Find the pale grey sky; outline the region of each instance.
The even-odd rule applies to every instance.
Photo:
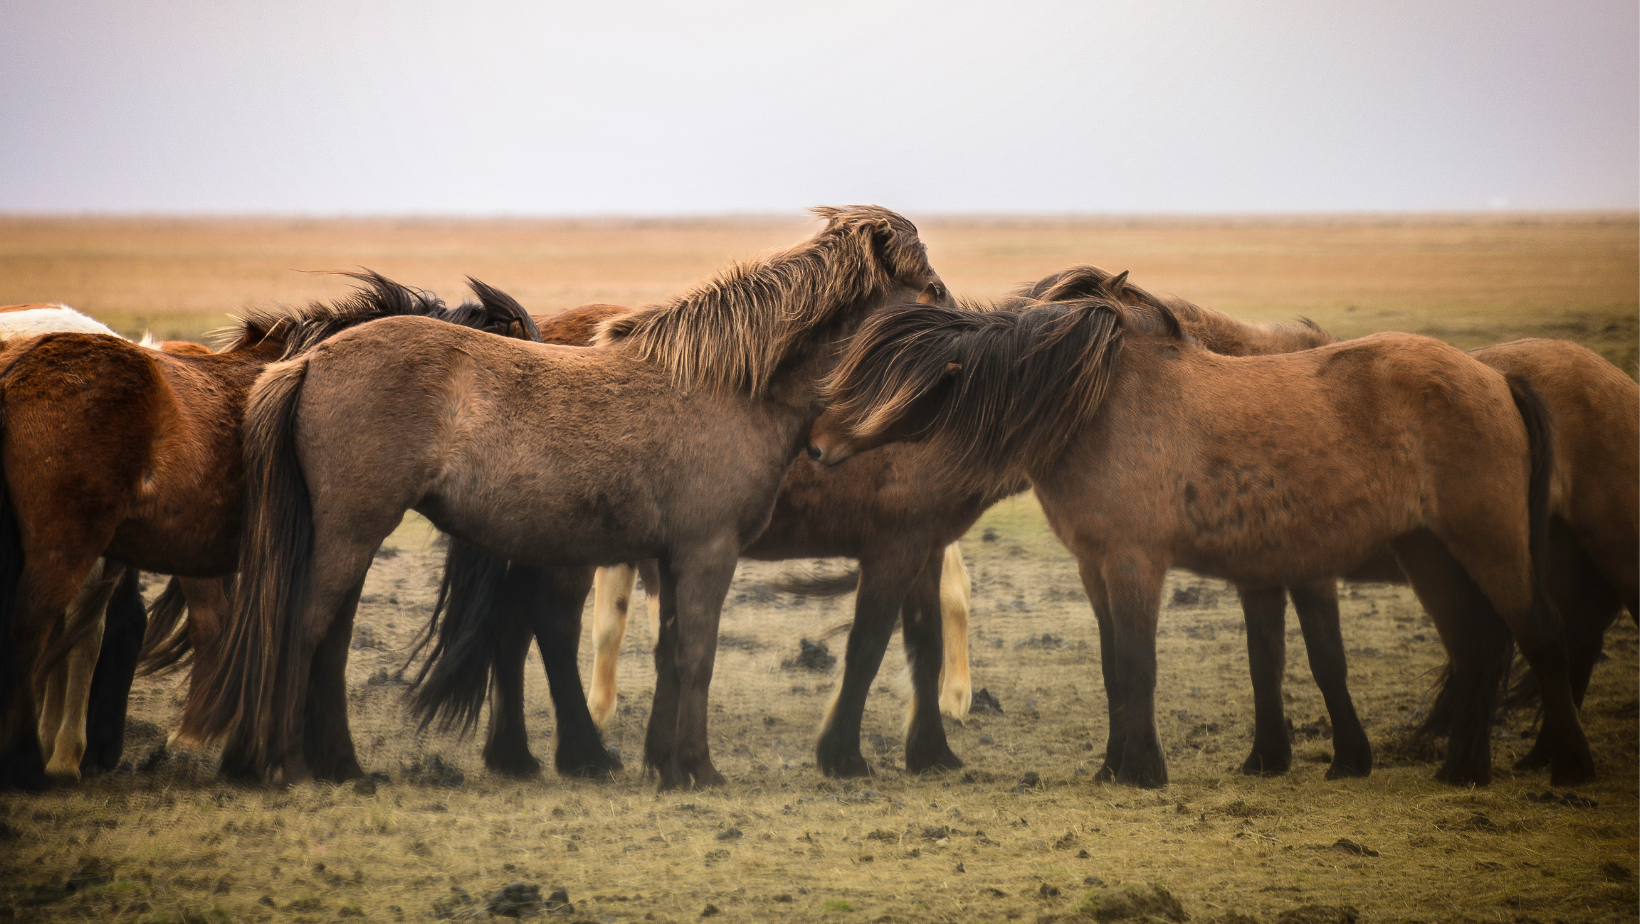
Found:
[[[1355,2],[918,3],[634,2],[85,2],[0,0],[0,211],[535,215],[787,212],[818,203],[874,202],[911,212],[1217,212],[1634,208],[1640,205],[1640,18],[1635,1]]]

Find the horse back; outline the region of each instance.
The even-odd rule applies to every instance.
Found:
[[[781,439],[738,397],[675,389],[664,369],[630,356],[623,346],[595,350],[503,339],[425,319],[395,318],[372,322],[331,338],[308,354],[299,419],[299,451],[317,516],[367,503],[384,509],[413,507],[454,535],[486,537],[485,551],[505,558],[545,564],[608,563],[652,557],[681,531],[737,529],[747,542],[762,528],[769,508],[721,510],[714,497],[760,495],[770,502],[797,444],[797,433],[789,434],[790,452],[775,454],[754,447],[760,441]],[[592,548],[573,523],[581,523],[609,547]],[[778,465],[748,466],[744,460],[778,456]],[[748,447],[743,458],[724,451],[724,445]]]
[[[1556,466],[1550,502],[1552,513],[1565,519],[1583,544],[1600,562],[1601,568],[1633,597],[1640,554],[1640,385],[1589,349],[1565,340],[1525,339],[1472,351],[1471,355],[1488,366],[1532,380],[1553,418]]]
[[[589,346],[599,325],[610,318],[625,314],[633,310],[625,306],[599,303],[594,303],[566,310],[555,315],[533,317],[541,332],[543,342],[571,346]]]

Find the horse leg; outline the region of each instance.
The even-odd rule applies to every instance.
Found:
[[[147,613],[139,590],[140,576],[136,568],[125,568],[106,607],[102,642],[91,681],[86,722],[87,749],[81,763],[82,775],[116,769],[122,756],[129,694],[139,660],[147,624]]]
[[[1285,631],[1286,589],[1280,585],[1257,587],[1246,585],[1236,585],[1244,613],[1249,669],[1255,703],[1255,730],[1252,750],[1240,769],[1247,775],[1271,775],[1285,773],[1290,769],[1292,750],[1286,724],[1282,694],[1285,664]]]
[[[971,583],[961,552],[960,543],[955,542],[946,547],[939,586],[939,598],[942,621],[943,658],[939,681],[941,713],[959,721],[967,716],[971,706],[972,695],[968,638],[970,613]]]
[[[1609,581],[1569,528],[1556,517],[1550,521],[1550,533],[1547,553],[1550,557],[1547,586],[1565,630],[1570,684],[1574,701],[1580,708],[1584,700],[1595,663],[1600,657],[1605,633],[1624,608],[1618,589]],[[1548,767],[1547,756],[1533,768]]]
[[[1392,542],[1396,557],[1424,608],[1435,623],[1451,662],[1450,673],[1433,709],[1450,712],[1444,729],[1449,735],[1447,755],[1435,778],[1457,785],[1490,783],[1490,736],[1495,710],[1495,700],[1510,658],[1510,640],[1508,631],[1483,593],[1441,541],[1428,531],[1418,530]]]
[[[637,577],[637,569],[632,563],[598,568],[594,578],[593,634],[594,656],[591,686],[587,696],[590,714],[600,730],[606,727],[616,708],[617,692],[616,667],[627,624],[629,605]]]
[[[1371,745],[1354,707],[1348,688],[1348,673],[1340,626],[1336,578],[1331,577],[1308,583],[1288,587],[1305,640],[1312,676],[1322,693],[1333,729],[1334,758],[1326,775],[1327,779],[1369,776],[1372,768]]]
[[[196,669],[190,672],[188,698],[193,699],[195,678],[199,671],[199,665],[214,663],[221,655],[218,649],[232,604],[228,598],[226,578],[178,578],[179,584],[187,606],[186,627]],[[202,743],[183,735],[180,728],[171,733],[167,742],[168,747],[201,747]]]
[[[654,769],[660,775],[663,787],[676,778],[675,768],[671,766],[675,752],[680,688],[677,667],[678,633],[676,581],[669,563],[661,560],[658,564],[658,592],[661,616],[653,653],[656,675],[656,682],[645,739],[644,754],[645,767]]]
[[[1160,787],[1168,782],[1166,763],[1155,724],[1156,628],[1165,569],[1138,555],[1107,558],[1102,567],[1114,631],[1118,680],[1121,689],[1123,738],[1116,781],[1146,788]]]
[[[909,587],[924,562],[915,552],[902,548],[869,549],[860,557],[860,581],[856,597],[856,611],[846,645],[843,675],[822,724],[822,730],[816,745],[816,765],[824,775],[838,777],[868,776],[870,768],[860,751],[861,724],[870,686],[879,669]]]
[[[1121,723],[1124,715],[1122,694],[1116,652],[1115,630],[1110,615],[1109,602],[1104,582],[1096,566],[1079,560],[1079,573],[1087,596],[1094,611],[1100,637],[1101,673],[1107,696],[1107,742],[1103,764],[1094,779],[1103,781],[1114,780],[1120,771],[1122,746],[1125,734]]]
[[[347,719],[347,694],[345,674],[356,608],[363,585],[362,577],[341,601],[326,633],[314,652],[307,695],[303,740],[306,763],[316,779],[336,783],[363,777],[364,773],[358,762]]]
[[[509,585],[514,571],[535,571],[527,599],[537,602],[533,612],[534,631],[549,684],[557,721],[554,765],[561,776],[604,777],[622,768],[621,762],[609,753],[591,716],[580,677],[577,655],[581,632],[581,612],[594,580],[592,568],[578,566],[522,570],[516,564],[509,572]]]
[[[708,698],[714,663],[721,607],[732,580],[741,548],[737,536],[726,536],[704,547],[691,549],[685,557],[671,562],[676,596],[676,674],[677,692],[676,728],[670,760],[662,764],[661,788],[668,789],[692,784],[698,787],[718,787],[726,782],[710,760],[708,732]]]
[[[50,730],[56,741],[46,751],[46,772],[56,779],[77,782],[81,779],[80,765],[86,751],[86,719],[90,688],[105,628],[100,613],[88,631],[74,646],[63,662],[53,672],[51,688],[59,705],[55,724]],[[93,604],[100,610],[107,604],[105,600]],[[43,750],[46,738],[42,733]]]
[[[660,580],[657,562],[651,558],[637,563],[638,574],[646,593],[646,609],[652,642],[660,637]]]
[[[268,748],[271,764],[281,766],[285,785],[310,783],[318,772],[327,780],[362,775],[347,726],[345,670],[354,615],[363,582],[377,548],[399,520],[395,515],[372,541],[360,537],[357,524],[350,524],[351,538],[329,534],[325,520],[344,515],[342,510],[327,511],[315,504],[316,518],[306,602],[292,631],[293,641],[284,655],[292,665],[284,690],[279,690],[270,705]],[[319,765],[311,767],[307,760],[310,746]],[[230,754],[224,750],[224,768],[230,767]],[[310,721],[317,724],[311,733],[307,727]]]
[[[946,626],[942,617],[942,562],[946,557],[945,550],[935,550],[912,582],[902,610],[902,638],[911,673],[913,693],[905,733],[906,768],[911,772],[957,769],[964,764],[950,749],[945,733],[939,707],[941,673],[947,662],[942,651]]]
[[[521,779],[538,778],[541,774],[541,763],[530,751],[524,712],[524,677],[532,632],[527,594],[533,587],[514,593],[511,587],[512,571],[521,569],[514,565],[504,580],[494,625],[490,707],[486,740],[482,754],[487,768],[493,772]]]
[[[1595,777],[1595,762],[1578,716],[1578,708],[1573,696],[1565,636],[1558,616],[1554,613],[1547,586],[1532,590],[1531,570],[1519,570],[1532,561],[1529,555],[1496,555],[1490,546],[1500,535],[1495,531],[1474,534],[1485,546],[1469,541],[1470,533],[1448,539],[1452,553],[1491,602],[1496,614],[1507,624],[1522,655],[1538,679],[1542,694],[1543,719],[1533,751],[1551,755],[1551,783],[1556,786],[1576,786],[1587,782]]]

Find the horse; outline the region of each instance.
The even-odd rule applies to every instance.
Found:
[[[198,681],[209,694],[189,701],[182,727],[208,739],[226,736],[223,770],[259,778],[279,769],[286,784],[311,780],[313,755],[345,777],[359,772],[345,724],[344,661],[360,584],[379,543],[412,508],[475,554],[453,563],[446,575],[451,607],[435,630],[443,657],[421,679],[423,712],[477,719],[502,630],[475,605],[476,618],[456,618],[456,603],[492,599],[518,575],[549,579],[536,622],[537,635],[578,611],[594,566],[654,558],[659,562],[662,629],[656,651],[657,685],[644,752],[664,788],[723,785],[709,754],[706,710],[720,609],[741,550],[766,525],[782,477],[820,410],[817,387],[840,343],[873,309],[913,298],[949,300],[910,221],[884,208],[817,209],[828,224],[814,238],[780,253],[730,269],[685,295],[602,322],[593,349],[513,342],[408,319],[390,319],[342,334],[297,359],[271,366],[258,383],[246,413],[247,535],[225,656]],[[559,631],[543,656],[561,658],[568,632]],[[576,736],[597,740],[589,717]]]
[[[1531,339],[1469,351],[1474,358],[1503,372],[1532,379],[1555,421],[1556,471],[1550,509],[1548,592],[1560,616],[1566,634],[1573,699],[1580,707],[1607,628],[1625,606],[1633,616],[1640,577],[1640,507],[1635,485],[1640,484],[1640,386],[1591,351],[1566,341]],[[1132,306],[1166,306],[1190,335],[1215,352],[1237,355],[1298,351],[1332,343],[1336,339],[1311,322],[1270,327],[1247,324],[1179,298],[1154,296],[1119,276],[1084,264],[1051,276],[1020,292],[1018,303],[1104,295]],[[1322,691],[1333,729],[1334,756],[1327,778],[1368,775],[1372,764],[1370,744],[1349,696],[1335,580],[1329,579],[1287,588],[1303,632],[1313,675]],[[1282,679],[1286,657],[1283,588],[1237,586],[1246,615],[1256,717],[1253,749],[1241,769],[1248,774],[1281,773],[1290,768],[1291,750],[1283,712]],[[1436,704],[1416,733],[1422,737],[1446,733],[1451,720],[1449,673],[1437,683]],[[1348,579],[1406,583],[1388,548],[1344,577]],[[1527,682],[1506,700],[1507,705],[1529,700],[1536,689]],[[1533,754],[1516,765],[1522,769],[1546,767],[1541,754]]]
[[[1509,634],[1475,617],[1478,598],[1502,619],[1542,685],[1545,715],[1539,741],[1558,787],[1592,779],[1595,766],[1571,694],[1565,645],[1542,579],[1554,448],[1547,410],[1530,381],[1498,372],[1435,339],[1384,333],[1295,353],[1233,358],[1203,349],[1166,305],[1135,308],[1097,297],[996,312],[914,305],[887,309],[863,324],[826,383],[834,404],[811,431],[810,456],[827,465],[887,441],[927,438],[950,454],[950,477],[978,487],[1027,476],[1056,535],[1074,555],[1101,627],[1114,727],[1107,763],[1116,781],[1161,786],[1168,777],[1154,721],[1155,631],[1163,575],[1173,565],[1255,586],[1287,586],[1345,573],[1387,543],[1441,632],[1461,696],[1439,778],[1458,784],[1490,781],[1490,721]]]
[[[860,776],[870,771],[858,745],[865,700],[902,607],[908,611],[907,654],[913,673],[914,691],[908,714],[906,761],[912,771],[962,766],[946,741],[939,713],[961,717],[968,708],[967,576],[956,541],[994,500],[953,494],[919,476],[920,447],[890,447],[873,458],[877,464],[830,472],[800,457],[788,467],[768,525],[740,556],[760,560],[839,556],[859,559],[861,575],[842,682],[826,714],[817,746],[817,766],[829,776]],[[594,580],[594,667],[587,701],[595,723],[602,729],[615,708],[614,664],[625,631],[626,611],[638,570],[644,571],[653,628],[658,627],[659,577],[652,562],[599,568]],[[524,737],[521,679],[527,644],[496,649],[510,663],[493,669],[498,680],[492,699],[492,723],[484,751],[491,770],[530,777],[539,769]],[[589,320],[605,321],[631,309],[594,304],[537,321],[544,341],[583,346]],[[926,690],[931,666],[937,693]]]
[[[448,310],[437,299],[363,272],[360,292],[335,305],[315,305],[302,315],[255,311],[236,327],[232,342],[218,354],[192,346],[154,350],[102,333],[55,333],[11,341],[0,355],[0,469],[6,489],[0,505],[0,785],[36,788],[47,782],[37,725],[40,682],[98,625],[94,608],[83,608],[74,623],[63,618],[99,558],[131,568],[195,578],[218,578],[236,569],[241,512],[240,419],[253,382],[267,364],[296,355],[335,332],[380,317],[429,314],[502,331],[533,331],[532,320],[511,300],[475,282],[481,302]],[[53,761],[66,776],[79,762],[83,740],[54,746]],[[121,699],[125,691],[115,677],[112,686]]]

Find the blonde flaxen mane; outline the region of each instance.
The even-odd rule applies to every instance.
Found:
[[[814,213],[828,220],[827,227],[809,241],[762,259],[736,265],[673,300],[603,322],[596,335],[597,344],[630,343],[642,358],[665,367],[680,388],[710,387],[744,391],[757,398],[767,389],[776,371],[811,331],[834,321],[849,308],[881,296],[896,283],[918,286],[936,279],[914,225],[896,212],[874,206],[813,209]]]

